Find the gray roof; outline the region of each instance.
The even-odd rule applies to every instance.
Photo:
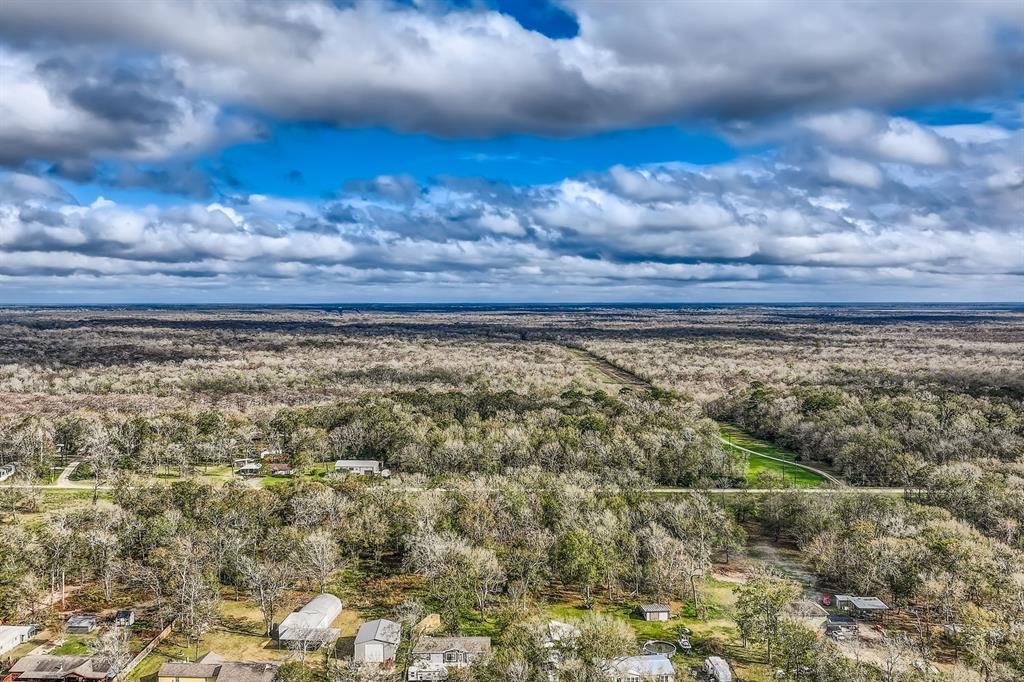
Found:
[[[647,613],[670,612],[670,608],[669,605],[663,604],[646,604],[639,607],[642,612]]]
[[[28,680],[60,680],[72,674],[85,679],[103,680],[113,676],[116,672],[105,662],[86,656],[66,656],[38,655],[23,657],[12,666],[9,672],[17,674],[17,679]]]
[[[447,651],[456,650],[464,651],[468,653],[485,653],[491,649],[491,639],[487,637],[433,637],[427,636],[421,638],[412,654],[422,654],[443,653]]]
[[[355,638],[355,644],[359,644],[374,641],[398,645],[401,640],[401,626],[397,623],[393,621],[381,619],[366,622],[361,625]]]
[[[244,662],[226,661],[216,653],[210,652],[194,662],[175,662],[163,663],[158,672],[158,677],[185,677],[214,678],[219,682],[272,682],[280,663],[260,662]]]
[[[69,618],[67,622],[68,625],[73,627],[78,626],[91,625],[95,625],[97,621],[97,617],[93,615],[77,615]]]
[[[382,467],[382,461],[378,460],[337,460],[335,464],[336,467]]]
[[[875,597],[869,597],[845,595],[836,595],[836,601],[848,601],[856,608],[860,610],[887,610],[889,607],[879,599]]]

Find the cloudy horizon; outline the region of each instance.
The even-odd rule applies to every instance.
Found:
[[[1024,4],[1017,2],[634,2],[290,2],[154,0],[141,3],[6,0],[0,7],[0,303],[637,302],[1022,301],[1024,289]]]

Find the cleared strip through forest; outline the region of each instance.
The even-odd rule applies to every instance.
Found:
[[[603,375],[613,383],[630,387],[651,387],[650,382],[631,371],[615,364],[608,359],[598,355],[586,348],[574,345],[563,346],[573,355],[579,358],[595,370]],[[794,467],[811,473],[834,485],[840,486],[845,485],[839,478],[820,469],[787,459],[756,451],[728,440],[720,435],[719,439],[723,444],[747,454],[780,463],[789,467]]]

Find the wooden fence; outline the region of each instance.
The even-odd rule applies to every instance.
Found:
[[[173,620],[169,624],[148,643],[113,679],[113,682],[123,682],[132,671],[155,649],[157,645],[167,637],[170,633],[174,624]]]

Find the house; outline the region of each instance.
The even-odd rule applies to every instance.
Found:
[[[338,460],[335,464],[335,472],[339,473],[344,472],[362,475],[380,475],[387,476],[390,472],[383,468],[382,462],[377,460]]]
[[[292,467],[286,463],[271,463],[267,465],[268,472],[273,476],[290,476],[294,473]]]
[[[77,615],[68,619],[67,624],[67,632],[71,634],[88,634],[97,628],[97,617],[93,615]]]
[[[0,466],[0,482],[4,481],[10,478],[14,475],[16,469],[14,464],[9,464]]]
[[[257,662],[242,662],[226,661],[216,653],[210,652],[194,662],[172,662],[164,663],[157,672],[157,682],[273,682],[279,663]]]
[[[883,613],[889,609],[887,605],[879,599],[875,597],[869,597],[845,595],[836,595],[835,602],[836,608],[842,611],[858,616],[869,616],[878,613]]]
[[[361,625],[356,635],[354,643],[354,662],[368,662],[389,664],[393,662],[399,645],[401,641],[401,626],[395,622],[383,619],[365,622]]]
[[[712,656],[705,659],[702,665],[702,671],[707,678],[713,682],[733,682],[732,672],[727,662],[719,656]]]
[[[638,607],[639,614],[646,621],[665,621],[669,620],[670,614],[670,607],[665,604],[645,604]]]
[[[6,654],[22,644],[31,640],[38,629],[36,625],[5,626],[0,626],[0,655]]]
[[[116,612],[114,621],[117,626],[126,627],[133,625],[135,621],[135,611],[128,609],[123,609]]]
[[[407,679],[411,681],[434,680],[444,680],[448,678],[448,668],[465,668],[489,652],[491,647],[490,637],[440,637],[426,636],[421,638],[410,654],[412,662],[409,667]]]
[[[342,611],[342,602],[334,595],[325,593],[315,597],[299,610],[288,615],[278,627],[278,640],[283,644],[319,647],[328,642],[336,640],[339,634],[339,630],[331,628],[331,624]]]
[[[255,462],[250,462],[239,467],[236,472],[239,476],[256,476],[260,474],[262,469],[262,465]]]
[[[40,680],[46,680],[50,682],[78,682],[84,680],[106,680],[114,678],[118,671],[100,659],[86,656],[66,656],[38,655],[21,657],[10,669],[2,682],[26,682]]]
[[[675,679],[675,669],[668,657],[663,654],[647,654],[620,658],[609,662],[606,669],[606,677],[615,682],[634,682],[641,680],[652,682],[668,682]]]

